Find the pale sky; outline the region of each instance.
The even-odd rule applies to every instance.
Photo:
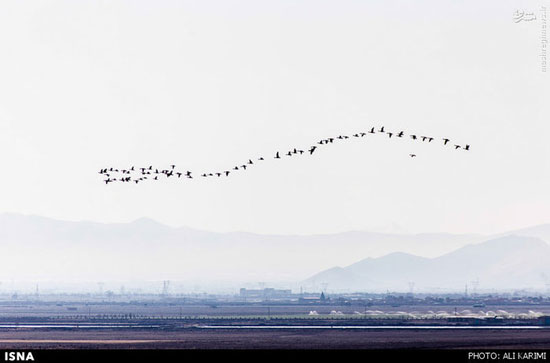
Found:
[[[550,8],[550,1],[162,1],[17,1],[0,2],[0,212],[32,214],[60,219],[123,222],[146,216],[165,224],[215,231],[244,231],[281,234],[313,234],[357,230],[399,230],[412,232],[495,233],[550,222],[550,91],[548,74],[541,71],[541,5]],[[99,168],[174,164],[197,173],[231,167],[263,155],[267,162],[227,179],[164,180],[136,185],[116,183],[104,185]],[[384,125],[386,129],[435,136],[437,143],[429,145],[377,135],[320,149],[312,156],[273,160],[274,151],[313,145],[321,138],[364,131]],[[442,147],[441,137],[472,146],[469,152]],[[535,12],[537,20],[514,22],[514,11]]]

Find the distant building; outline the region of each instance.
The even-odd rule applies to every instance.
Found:
[[[299,302],[301,303],[308,304],[317,304],[328,303],[330,299],[326,297],[325,297],[324,293],[321,293],[321,295],[309,296],[303,296],[299,298]]]
[[[240,288],[240,296],[244,298],[259,299],[286,299],[292,297],[292,290],[287,290],[270,288],[260,289],[252,289]]]

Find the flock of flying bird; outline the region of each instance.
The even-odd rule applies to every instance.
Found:
[[[192,179],[195,177],[191,171],[181,172],[175,169],[176,165],[171,165],[170,168],[160,170],[151,166],[136,168],[133,166],[127,169],[103,168],[98,172],[105,178],[103,181],[107,184],[114,182],[133,183],[137,184],[147,180],[157,180],[163,176],[167,178],[173,177],[178,179],[185,178]],[[369,131],[356,133],[350,136],[345,135],[341,135],[320,140],[316,145],[310,146],[307,150],[294,148],[286,152],[277,151],[273,157],[275,159],[281,159],[298,155],[306,154],[312,155],[320,146],[330,144],[342,140],[350,139],[351,137],[360,138],[367,136],[367,134],[385,134],[390,138],[394,137],[398,138],[402,138],[406,135],[404,131],[396,132],[385,131],[383,126],[377,130],[373,126]],[[250,159],[242,164],[234,166],[225,170],[200,174],[201,178],[218,177],[227,177],[232,173],[239,171],[243,171],[255,164],[264,161],[264,157],[260,157],[254,160]],[[450,139],[442,137],[443,145],[453,146],[455,150],[461,149],[466,151],[470,150],[470,145],[466,145],[450,144]],[[420,140],[424,142],[430,143],[434,141],[434,137],[411,134],[408,136],[413,140]],[[408,155],[413,159],[417,155],[412,153]]]

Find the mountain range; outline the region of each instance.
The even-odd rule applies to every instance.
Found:
[[[477,278],[481,281],[480,286],[524,286],[526,281],[538,281],[539,286],[545,286],[541,273],[550,274],[539,268],[539,260],[547,257],[546,241],[550,241],[550,225],[537,226],[496,236],[436,233],[414,234],[389,234],[358,231],[320,235],[266,235],[243,232],[215,233],[184,227],[169,227],[146,217],[127,223],[101,223],[82,221],[62,221],[44,217],[5,213],[0,215],[0,249],[3,259],[0,269],[0,281],[146,281],[173,280],[195,282],[207,281],[220,285],[237,287],[258,282],[314,286],[328,282],[330,289],[368,289],[391,287],[407,290],[408,282],[414,281],[418,288],[430,288],[460,286]],[[508,280],[499,281],[504,275],[513,273]]]
[[[314,285],[333,286],[341,290],[376,291],[391,289],[402,291],[417,288],[424,291],[442,289],[455,290],[466,289],[468,284],[471,290],[480,288],[501,290],[522,289],[545,289],[550,280],[550,245],[540,238],[515,235],[507,235],[476,244],[471,244],[435,258],[428,258],[400,252],[393,253],[377,258],[365,258],[344,268],[334,267],[323,271],[304,281],[305,286]]]

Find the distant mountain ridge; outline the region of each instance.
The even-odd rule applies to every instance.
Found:
[[[367,258],[343,268],[332,268],[321,272],[304,281],[306,285],[330,284],[335,288],[357,290],[373,290],[396,289],[406,292],[412,284],[418,289],[452,288],[456,290],[466,286],[496,289],[526,288],[545,289],[547,281],[545,276],[550,276],[550,245],[539,238],[515,235],[509,235],[481,243],[468,245],[451,252],[435,258],[426,258],[403,253],[394,253],[378,258]]]
[[[322,235],[265,235],[243,232],[220,233],[204,231],[184,227],[176,228],[164,225],[148,218],[141,218],[129,223],[102,223],[83,221],[61,221],[44,217],[15,214],[0,214],[0,252],[4,258],[0,271],[0,281],[15,280],[78,280],[100,281],[119,280],[163,280],[210,281],[242,286],[242,282],[292,282],[298,284],[319,271],[324,271],[327,281],[334,289],[339,282],[344,286],[364,286],[368,289],[378,284],[379,276],[361,273],[359,259],[370,256],[370,266],[375,266],[390,278],[395,265],[409,265],[422,272],[423,262],[451,252],[470,244],[476,245],[491,238],[481,235],[430,233],[411,235],[375,233],[357,231]],[[550,238],[550,225],[532,227],[535,235]],[[335,268],[331,274],[325,270],[335,266],[349,266],[344,268]],[[523,230],[521,234],[528,234],[530,230]]]

